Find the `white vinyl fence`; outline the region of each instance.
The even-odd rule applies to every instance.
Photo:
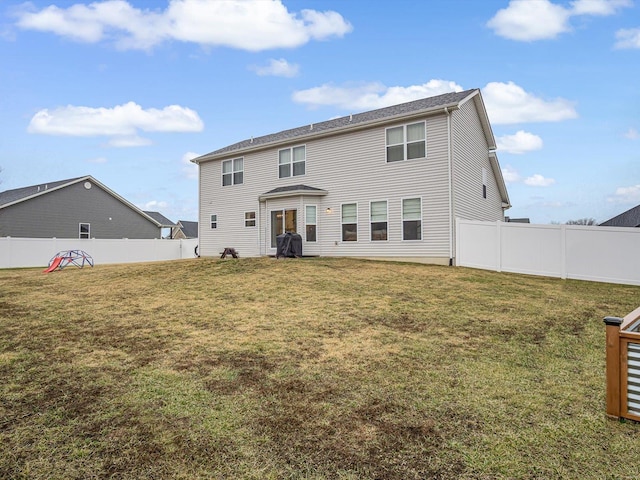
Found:
[[[47,266],[57,252],[69,250],[83,250],[92,257],[96,265],[103,264],[141,262],[161,261],[191,258],[195,257],[195,247],[199,244],[197,239],[178,240],[160,239],[45,239],[0,237],[0,268],[43,267]]]
[[[456,265],[499,271],[634,285],[640,285],[640,229],[632,228],[567,225],[543,225],[515,223],[456,220]]]

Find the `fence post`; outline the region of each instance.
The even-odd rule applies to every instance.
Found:
[[[608,417],[616,419],[620,418],[621,408],[621,379],[620,364],[621,360],[620,355],[620,342],[619,335],[620,329],[623,319],[618,317],[605,317],[604,322],[606,325],[606,413]]]

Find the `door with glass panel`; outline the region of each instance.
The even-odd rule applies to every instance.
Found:
[[[283,210],[271,210],[271,248],[277,248],[276,236],[286,232],[297,233],[297,209],[288,209]]]

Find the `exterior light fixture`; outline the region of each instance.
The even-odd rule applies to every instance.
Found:
[[[328,214],[331,214],[332,212],[331,206],[330,208],[329,206],[326,210],[327,215]]]

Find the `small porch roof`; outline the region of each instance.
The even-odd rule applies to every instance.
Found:
[[[259,196],[259,201],[264,201],[269,199],[298,196],[324,196],[328,194],[328,191],[322,189],[304,185],[293,185],[289,186],[279,187],[264,193]]]

